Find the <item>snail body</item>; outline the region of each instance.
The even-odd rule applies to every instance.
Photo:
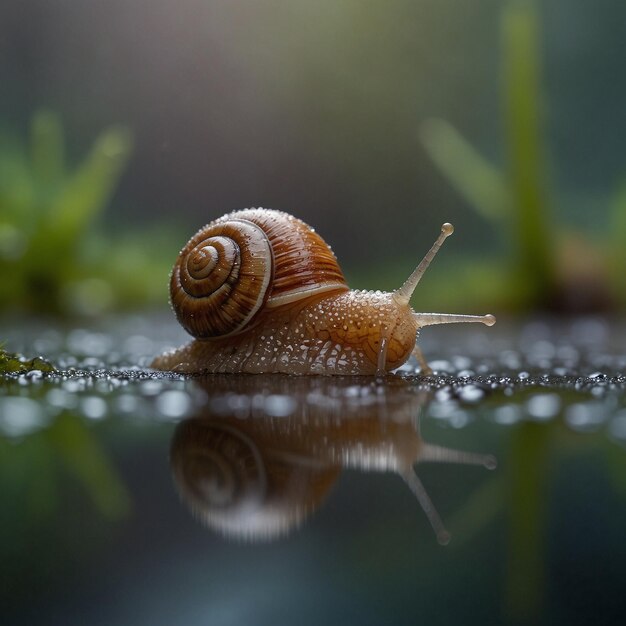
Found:
[[[452,233],[452,225],[444,224],[440,235],[428,254],[401,288],[393,292],[350,290],[332,250],[317,233],[303,222],[283,212],[259,208],[233,212],[210,223],[193,236],[180,253],[170,279],[171,302],[179,322],[196,339],[178,349],[156,358],[152,365],[156,369],[195,373],[265,373],[363,375],[381,374],[400,367],[415,352],[418,330],[425,325],[455,322],[480,322],[492,326],[495,317],[417,313],[410,307],[409,301],[415,287],[445,238]],[[426,364],[417,351],[424,370]]]

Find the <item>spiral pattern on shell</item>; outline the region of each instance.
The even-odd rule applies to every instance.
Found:
[[[267,491],[267,476],[262,457],[256,445],[244,434],[226,424],[198,419],[193,419],[181,423],[177,428],[172,442],[171,455],[171,464],[177,486],[185,498],[196,512],[206,518],[224,515],[245,514],[257,508],[265,499]]]
[[[170,463],[174,480],[183,501],[203,524],[229,537],[259,540],[267,540],[280,536],[296,526],[317,508],[339,476],[341,467],[318,461],[307,453],[306,437],[302,442],[304,422],[273,418],[243,419],[241,413],[211,417],[210,409],[206,415],[186,419],[177,425],[171,442]]]
[[[251,222],[241,219],[232,219],[222,222],[209,224],[198,232],[186,245],[181,252],[173,270],[170,282],[171,302],[179,322],[189,333],[199,338],[222,337],[236,333],[245,327],[257,314],[266,300],[273,273],[272,251],[270,243],[263,229]]]

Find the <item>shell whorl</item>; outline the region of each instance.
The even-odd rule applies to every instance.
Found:
[[[272,249],[265,233],[259,226],[243,219],[230,219],[223,222],[209,224],[198,232],[182,250],[172,272],[170,287],[171,302],[180,323],[189,333],[199,338],[221,337],[236,333],[245,327],[256,315],[266,300],[273,273]]]
[[[230,213],[218,219],[215,223],[236,219],[241,219],[252,222],[261,228],[269,239],[273,254],[273,278],[267,303],[267,307],[276,307],[314,295],[334,291],[347,291],[348,287],[332,249],[314,229],[301,220],[285,212],[261,208],[251,208]]]
[[[171,444],[170,461],[173,477],[181,498],[203,524],[230,537],[242,539],[268,540],[284,534],[303,521],[310,512],[317,508],[337,479],[340,471],[338,466],[318,463],[303,454],[285,447],[284,435],[294,429],[279,418],[279,425],[271,420],[242,419],[240,415],[228,415],[217,418],[198,416],[180,422],[175,429]]]
[[[267,489],[267,477],[263,459],[256,445],[243,433],[226,424],[194,419],[179,424],[172,442],[171,463],[177,485],[194,510],[206,517],[245,514],[257,508],[265,500]]]
[[[198,232],[182,250],[172,272],[170,287],[171,302],[180,323],[193,336],[204,339],[225,337],[242,331],[265,306],[273,308],[322,293],[348,290],[344,276],[330,247],[313,229],[300,220],[284,212],[258,208],[233,212],[213,221]]]

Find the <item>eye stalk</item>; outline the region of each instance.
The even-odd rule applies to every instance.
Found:
[[[415,289],[447,237],[453,234],[455,228],[449,223],[444,223],[441,228],[441,232],[430,249],[413,272],[400,288],[393,293],[394,300],[400,305],[408,305]],[[497,318],[490,314],[480,316],[474,315],[444,314],[434,313],[413,313],[414,317],[419,327],[439,324],[476,322],[491,326],[495,324]]]
[[[444,223],[441,228],[441,232],[436,241],[413,272],[401,287],[394,292],[394,297],[399,304],[408,304],[415,289],[445,240],[448,237],[454,232],[454,228],[452,224],[448,223]]]
[[[414,317],[419,327],[442,324],[453,323],[482,323],[488,326],[493,326],[497,320],[493,314],[479,315],[448,314],[432,313],[413,313]]]

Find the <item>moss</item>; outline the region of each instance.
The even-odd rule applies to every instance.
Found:
[[[52,373],[57,370],[50,362],[40,357],[36,357],[29,360],[18,354],[10,353],[0,348],[0,374],[27,373],[31,371],[40,371],[46,373]]]

